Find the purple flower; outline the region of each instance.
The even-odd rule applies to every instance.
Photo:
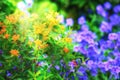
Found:
[[[85,24],[86,22],[85,18],[86,17],[82,16],[78,18],[78,24],[81,25]]]
[[[1,62],[0,65],[1,68],[3,66]]]
[[[116,41],[114,49],[117,50],[119,50],[120,49],[120,45],[119,36],[117,41]]]
[[[3,52],[4,51],[0,50],[0,54],[3,54]]]
[[[83,38],[82,37],[79,33],[76,37],[76,42],[81,42]]]
[[[98,14],[104,17],[107,17],[107,13],[102,6],[103,5],[98,5],[96,8]]]
[[[80,67],[78,70],[78,74],[79,72],[82,76],[83,75],[85,74],[87,69],[85,67],[81,66]]]
[[[8,71],[7,70],[7,75],[5,76],[9,77],[13,75]]]
[[[40,66],[45,67],[43,66],[49,65],[45,62],[41,61],[42,62],[38,62],[37,65]]]
[[[87,63],[87,67],[88,65],[89,69],[92,69],[94,63],[93,60],[88,60]]]
[[[84,24],[81,26],[81,30],[86,31],[88,31],[89,30],[88,25]]]
[[[117,58],[120,58],[120,53],[117,49],[117,51],[113,51],[113,55]]]
[[[120,12],[120,5],[118,5],[114,7],[113,10],[116,14],[117,13]]]
[[[103,5],[97,5],[96,9],[98,13],[103,11],[104,10],[102,6]]]
[[[74,52],[79,52],[79,48],[80,49],[78,45],[76,46],[74,46]]]
[[[92,60],[96,60],[97,62],[98,58],[98,54],[96,50],[95,51],[95,47],[90,47],[86,50],[88,51],[87,57]]]
[[[80,53],[85,54],[87,54],[87,50],[82,46],[80,47],[79,48]]]
[[[68,66],[69,65],[72,69],[73,68],[75,67],[73,63],[74,62],[69,62]]]
[[[119,78],[120,68],[120,67],[116,66],[112,67],[111,70],[112,75],[114,75],[116,80],[117,79]]]
[[[112,68],[112,67],[109,62],[104,62],[104,67],[106,72],[107,71]]]
[[[106,43],[107,48],[110,48],[111,49],[115,47],[115,45],[111,40],[107,40]]]
[[[99,42],[100,48],[102,51],[106,50],[108,48],[107,45],[104,44],[107,44],[105,40],[100,40]]]
[[[75,72],[75,70],[72,66],[70,69],[70,72]]]
[[[98,68],[104,68],[104,65],[102,61],[99,61],[98,64]]]
[[[120,16],[118,14],[114,14],[112,15],[111,15],[109,19],[110,19],[110,23],[112,26],[117,25],[119,25],[120,23]]]
[[[14,65],[13,70],[16,70],[18,68],[15,66]]]
[[[102,22],[100,26],[100,30],[103,32],[110,32],[112,30],[112,26],[107,22],[103,21]]]
[[[25,0],[26,6],[29,8],[31,8],[33,4],[34,0]]]
[[[66,18],[66,26],[73,26],[74,22],[72,18],[68,18],[67,20]]]
[[[118,37],[117,33],[109,33],[108,38],[110,40],[117,40],[118,38]]]
[[[120,32],[116,33],[118,34],[118,38],[119,44],[120,46]]]
[[[65,72],[65,78],[66,80],[69,76],[70,72],[66,71],[68,72]]]
[[[92,76],[96,76],[98,72],[96,68],[95,69],[91,69],[90,71],[92,75]]]
[[[94,41],[93,39],[96,37],[95,34],[91,33],[93,32],[88,31],[85,31],[81,32],[79,36],[82,36],[81,39],[84,40],[90,44],[95,42]]]
[[[116,66],[120,66],[120,52],[116,53],[119,54],[114,60],[114,62]]]
[[[60,67],[57,65],[55,66],[56,70],[60,70]]]
[[[111,9],[112,5],[111,6],[110,2],[105,2],[104,4],[104,8],[108,10]]]
[[[84,76],[79,76],[79,80],[89,80],[87,75],[82,75]]]

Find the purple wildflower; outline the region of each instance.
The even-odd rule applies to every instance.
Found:
[[[94,63],[93,60],[88,60],[87,63],[88,68],[91,69],[92,69]]]
[[[110,75],[114,75],[115,79],[119,79],[120,67],[116,66],[114,66],[113,68],[112,66],[111,72],[112,74]]]
[[[2,65],[4,64],[0,63],[0,67],[4,66]]]
[[[14,65],[13,70],[16,70],[18,68],[15,66]]]
[[[96,68],[95,69],[91,69],[90,71],[92,75],[92,76],[96,76],[98,72]]]
[[[79,33],[78,36],[76,38],[76,42],[81,42],[82,41],[82,37]]]
[[[120,16],[118,14],[114,14],[110,16],[110,23],[112,26],[119,25],[120,23]]]
[[[41,61],[42,62],[38,62],[37,65],[40,66],[45,67],[43,66],[49,65],[45,62]]]
[[[85,18],[86,17],[82,16],[78,18],[78,24],[81,25],[85,24],[86,22]]]
[[[104,65],[105,71],[107,71],[112,68],[112,67],[109,62],[105,62],[103,63]]]
[[[112,26],[107,22],[103,21],[102,22],[100,26],[100,30],[103,32],[110,32],[112,30]]]
[[[80,67],[77,72],[82,76],[83,75],[86,73],[87,69],[86,67],[80,66]]]
[[[78,46],[74,46],[74,52],[79,52],[79,46],[77,45]]]
[[[79,48],[80,53],[85,54],[87,54],[87,50],[82,46],[80,47]]]
[[[102,5],[97,5],[96,9],[98,13],[103,11],[103,9]]]
[[[3,54],[3,52],[4,51],[0,50],[0,54]]]
[[[86,31],[88,31],[89,30],[88,25],[84,24],[81,26],[81,30]]]
[[[74,22],[72,18],[68,18],[67,20],[66,18],[66,26],[73,26]]]
[[[9,77],[13,75],[8,71],[7,70],[7,75],[5,76]]]
[[[104,4],[104,8],[108,10],[111,9],[112,5],[111,6],[110,2],[105,2]]]
[[[120,5],[118,5],[114,7],[113,10],[116,14],[117,13],[120,12]]]
[[[55,67],[56,70],[60,70],[60,68],[57,64]]]
[[[98,14],[104,17],[107,17],[107,13],[102,6],[103,5],[98,5],[96,8]]]
[[[109,33],[108,38],[110,40],[117,40],[118,39],[118,35],[115,33]]]

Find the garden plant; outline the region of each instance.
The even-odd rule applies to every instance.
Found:
[[[91,0],[87,2],[87,0],[29,0],[1,0],[0,3],[0,80],[119,80],[120,78],[120,20],[120,6],[119,1],[114,1],[110,0],[110,1],[101,0],[95,1],[92,4]]]

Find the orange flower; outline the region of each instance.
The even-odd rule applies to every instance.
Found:
[[[10,51],[11,54],[15,56],[18,56],[19,55],[19,51],[15,49],[14,49]]]
[[[17,41],[19,39],[19,35],[15,34],[17,35],[13,35],[12,38],[13,41]]]
[[[7,27],[3,25],[2,28],[5,29]]]
[[[8,39],[10,35],[9,34],[5,34],[4,37],[6,39]]]
[[[0,34],[4,34],[2,33],[6,32],[6,25],[5,27],[1,21],[0,23]]]
[[[65,47],[63,50],[66,54],[67,53],[69,52],[69,49]]]
[[[0,25],[3,25],[2,21],[1,23],[0,21]]]
[[[6,32],[6,29],[2,29],[1,32],[2,33]]]
[[[14,17],[16,16],[12,14],[8,16],[6,16],[6,18],[10,23],[15,24],[17,21],[16,17]]]

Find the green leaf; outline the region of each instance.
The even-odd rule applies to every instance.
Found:
[[[80,8],[84,6],[86,2],[85,0],[81,0],[79,3],[79,6]]]
[[[39,71],[37,71],[35,75],[36,77],[40,75],[41,72]]]
[[[0,80],[6,80],[1,76],[0,76]]]
[[[34,77],[34,73],[32,73],[29,69],[28,72],[32,77]]]

